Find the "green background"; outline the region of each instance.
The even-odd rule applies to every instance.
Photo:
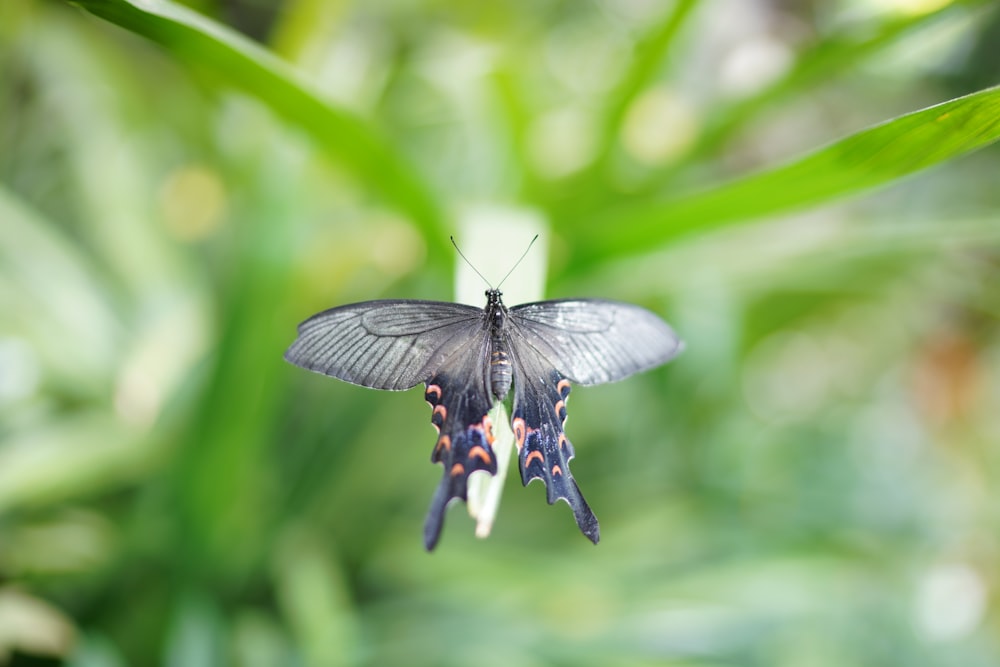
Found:
[[[350,665],[991,666],[1000,663],[1000,325],[1000,153],[987,146],[1000,137],[1000,19],[992,1],[836,0],[831,2],[455,1],[228,3],[6,0],[0,7],[0,665]],[[546,506],[544,489],[509,476],[492,537],[479,541],[462,506],[453,506],[436,553],[421,548],[422,519],[441,470],[428,462],[434,438],[420,388],[403,394],[369,391],[304,372],[281,360],[300,319],[332,305],[381,297],[455,298],[453,232],[471,257],[510,267],[531,236],[495,221],[487,244],[470,232],[482,208],[540,219],[546,297],[591,296],[635,301],[663,315],[688,343],[672,364],[614,385],[574,390],[567,429],[577,451],[572,470],[602,524],[597,548],[580,535],[565,504]]]

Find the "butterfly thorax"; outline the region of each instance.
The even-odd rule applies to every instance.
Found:
[[[498,289],[491,289],[486,291],[487,303],[486,310],[486,321],[490,329],[490,352],[489,379],[491,390],[498,400],[503,400],[509,391],[512,383],[512,369],[509,357],[506,329],[508,311],[501,298],[502,294]]]

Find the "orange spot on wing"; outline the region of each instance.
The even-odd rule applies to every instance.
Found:
[[[564,389],[568,391],[571,387],[570,383],[567,379],[563,379],[558,382],[557,386],[557,390],[561,395]]]
[[[446,451],[451,449],[451,443],[449,435],[442,435],[437,442],[435,450],[446,450]]]
[[[488,464],[491,462],[491,458],[488,452],[482,447],[477,445],[471,448],[469,452],[468,457],[470,460],[475,457],[480,458],[484,462]]]
[[[566,447],[568,441],[564,433],[560,433],[558,438],[558,442],[559,446],[561,449]]]
[[[565,404],[563,400],[560,400],[555,403],[554,409],[556,414],[561,417],[561,413],[565,410]]]
[[[444,405],[438,404],[433,408],[432,415],[432,419],[436,415],[440,414],[443,423],[447,416],[447,410]]]
[[[529,453],[526,458],[525,463],[525,468],[529,467],[533,460],[537,458],[538,461],[543,462],[544,458],[541,452],[536,450]]]
[[[487,416],[484,416],[482,423],[482,427],[488,444],[492,445],[494,443],[495,439],[493,432],[493,426],[492,421],[487,414]]]
[[[526,425],[524,419],[520,418],[515,418],[512,422],[512,427],[515,435],[517,447],[519,451],[524,445],[526,434]]]
[[[552,470],[552,474],[553,476],[558,475],[562,475],[562,471],[559,465],[553,465]]]
[[[452,467],[450,473],[452,477],[454,477],[463,474],[465,470],[464,466],[460,463],[455,463]]]
[[[439,385],[427,385],[425,393],[425,397],[428,401],[433,394],[438,401],[443,393]]]

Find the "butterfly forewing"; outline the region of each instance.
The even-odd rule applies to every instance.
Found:
[[[407,389],[427,380],[453,353],[483,328],[483,310],[475,307],[443,302],[407,300],[386,300],[360,303],[331,309],[311,317],[299,326],[299,336],[285,354],[285,358],[293,364],[355,384],[379,389],[396,390]]]
[[[576,383],[590,385],[616,381],[635,373],[655,367],[673,358],[683,349],[683,344],[670,327],[653,313],[635,305],[620,302],[592,299],[546,301],[519,305],[510,309],[511,320],[520,333],[519,338],[536,349],[545,361]]]

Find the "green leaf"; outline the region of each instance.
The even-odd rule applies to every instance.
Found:
[[[876,25],[871,35],[867,35],[851,22],[798,55],[793,65],[786,74],[771,85],[744,99],[725,105],[720,105],[711,111],[712,116],[706,121],[706,130],[698,139],[698,144],[691,153],[702,156],[710,156],[758,116],[785,100],[800,97],[808,90],[821,86],[827,86],[830,82],[906,40],[926,39],[933,28],[953,23],[956,16],[976,16],[978,20],[989,20],[988,13],[996,9],[988,0],[962,0],[949,3],[926,13],[904,14]]]
[[[847,137],[794,162],[739,179],[709,190],[652,203],[606,211],[580,224],[573,234],[577,244],[574,254],[580,262],[608,259],[645,251],[681,236],[827,203],[833,200],[887,184],[921,170],[987,146],[1000,138],[1000,87],[995,87],[905,115]]]
[[[126,0],[78,0],[75,4],[104,19],[161,44],[176,58],[259,100],[277,114],[306,131],[327,154],[369,187],[411,217],[431,241],[446,246],[443,219],[436,197],[413,166],[364,119],[323,99],[300,80],[290,66],[238,33],[182,6],[165,0],[130,2]]]

